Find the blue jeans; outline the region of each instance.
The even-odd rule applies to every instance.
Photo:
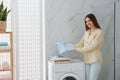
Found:
[[[85,80],[98,80],[99,74],[101,70],[101,65],[98,60],[97,62],[96,60],[96,62],[89,64],[85,64]]]

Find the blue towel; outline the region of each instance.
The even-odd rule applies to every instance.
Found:
[[[74,50],[75,49],[73,45],[70,43],[62,42],[58,42],[57,41],[56,46],[59,52],[59,54],[62,54],[68,51]]]
[[[0,42],[0,46],[8,46],[8,43],[6,42]]]

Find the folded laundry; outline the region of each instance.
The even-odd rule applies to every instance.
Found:
[[[54,56],[49,59],[51,60],[70,60],[70,58],[62,56],[63,57],[56,56]]]
[[[56,46],[59,52],[59,54],[62,54],[68,51],[71,51],[75,49],[73,45],[71,43],[63,42],[58,42],[57,41]]]
[[[72,59],[67,57],[61,56],[52,56],[54,57],[50,57],[50,61],[52,61],[54,63],[69,63],[71,60]]]
[[[0,42],[0,46],[8,46],[8,43],[6,42]]]

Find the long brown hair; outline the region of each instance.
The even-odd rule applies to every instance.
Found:
[[[94,14],[91,13],[87,15],[86,16],[84,20],[86,29],[86,32],[89,28],[86,24],[86,20],[85,22],[86,18],[90,18],[91,22],[92,21],[96,28],[102,29],[100,28],[102,27],[100,27],[96,18]]]

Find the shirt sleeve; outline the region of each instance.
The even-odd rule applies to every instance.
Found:
[[[97,32],[97,34],[90,45],[81,47],[76,47],[76,51],[83,53],[91,51],[95,49],[100,46],[103,42],[104,38],[103,40],[103,35],[101,30],[98,34]]]
[[[84,46],[84,35],[86,34],[84,34],[79,43],[74,45],[77,49],[79,47],[80,48]]]

